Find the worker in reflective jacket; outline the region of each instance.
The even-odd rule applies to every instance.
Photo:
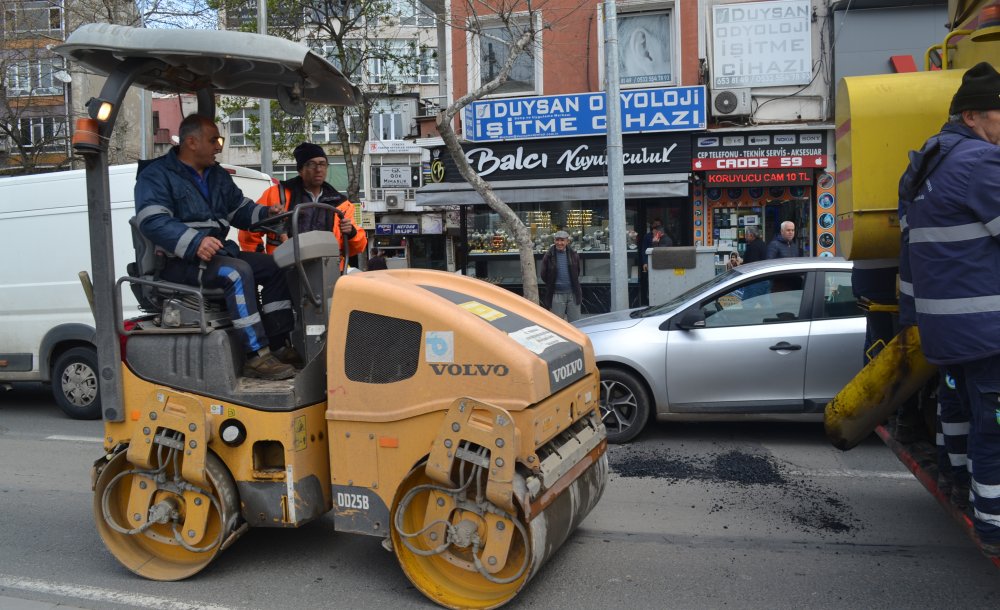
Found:
[[[235,243],[225,239],[230,226],[246,227],[266,217],[270,210],[257,205],[243,195],[229,174],[217,165],[215,157],[222,149],[223,141],[213,120],[199,115],[190,115],[179,126],[179,145],[153,161],[140,164],[135,187],[136,218],[140,231],[168,256],[165,267],[160,273],[160,280],[224,290],[228,313],[243,342],[247,354],[242,375],[267,379],[285,379],[295,376],[294,364],[302,360],[288,341],[294,323],[289,290],[284,276],[271,257],[262,254],[242,252]],[[262,305],[258,311],[257,284],[262,286],[260,297]]]
[[[985,553],[1000,557],[1000,341],[1000,282],[996,265],[1000,259],[1000,74],[986,61],[968,70],[950,105],[949,119],[940,132],[928,140],[919,152],[913,153],[901,185],[900,227],[905,230],[900,289],[900,312],[913,307],[924,353],[930,362],[945,367],[953,375],[960,399],[967,405],[969,417],[968,462],[971,466],[975,528]]]
[[[263,193],[256,203],[267,206],[277,206],[284,211],[292,211],[297,204],[314,202],[327,203],[336,207],[342,214],[336,214],[326,209],[312,208],[303,210],[299,215],[298,230],[302,233],[314,230],[332,230],[339,243],[343,244],[346,237],[348,248],[348,256],[353,256],[364,250],[367,244],[366,231],[354,224],[355,206],[325,180],[329,164],[325,152],[320,146],[305,141],[293,150],[299,176],[273,186]],[[257,233],[241,230],[239,234],[240,247],[246,252],[271,252],[289,236],[266,233]],[[342,269],[345,261],[341,261]]]

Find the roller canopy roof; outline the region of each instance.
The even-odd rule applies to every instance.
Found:
[[[336,67],[304,45],[275,37],[242,32],[207,30],[151,29],[104,24],[86,24],[74,31],[64,43],[54,48],[58,53],[102,75],[109,75],[126,61],[158,60],[162,65],[145,66],[135,77],[134,84],[150,90],[171,93],[187,93],[209,88],[219,94],[274,99],[288,95],[310,103],[338,105],[356,105],[361,93]]]

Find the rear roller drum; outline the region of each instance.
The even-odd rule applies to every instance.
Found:
[[[152,470],[136,468],[126,460],[127,452],[123,451],[115,455],[100,473],[95,486],[94,511],[99,533],[106,546],[123,565],[138,575],[154,580],[171,581],[183,579],[197,573],[210,563],[228,542],[239,516],[239,501],[234,481],[223,463],[213,454],[208,454],[205,463],[209,487],[190,484],[176,475],[183,457],[161,454],[160,466]]]
[[[532,574],[531,536],[521,514],[512,515],[494,505],[477,493],[477,482],[485,484],[485,479],[478,471],[457,489],[446,488],[431,480],[420,465],[409,474],[397,492],[393,508],[392,540],[395,553],[405,574],[420,591],[438,604],[451,608],[494,608],[507,602],[517,594]]]

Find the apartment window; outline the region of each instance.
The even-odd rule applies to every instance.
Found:
[[[370,122],[370,138],[374,140],[400,140],[405,136],[409,135],[408,122],[403,111],[402,106],[391,99],[380,99],[372,106]]]
[[[398,17],[400,25],[424,27],[429,27],[434,26],[436,22],[434,14],[421,3],[417,0],[391,0],[391,5],[390,12]]]
[[[62,83],[53,76],[55,72],[62,69],[61,60],[54,58],[15,62],[8,65],[6,87],[8,96],[48,95],[61,95],[63,91]]]
[[[313,51],[325,58],[347,76],[355,75],[361,65],[363,56],[361,46],[362,40],[344,40],[344,58],[333,41],[314,39],[309,44]]]
[[[18,123],[18,133],[16,139],[19,145],[32,148],[38,148],[44,151],[64,151],[66,147],[67,127],[65,117],[33,117],[20,119]]]
[[[472,87],[479,87],[497,77],[505,64],[514,39],[520,35],[521,29],[527,27],[528,23],[526,15],[521,24],[510,28],[501,26],[484,28],[481,33],[473,35],[474,42],[470,46],[471,51],[470,64],[472,68]],[[541,73],[541,16],[537,15],[537,21],[534,27],[537,33],[535,43],[527,48],[516,58],[508,79],[494,94],[510,94],[540,93]]]
[[[304,25],[317,24],[326,24],[335,18],[345,21],[350,21],[360,26],[364,24],[364,18],[361,12],[363,7],[359,3],[344,1],[340,2],[333,0],[316,0],[315,2],[302,2],[303,20]]]
[[[622,86],[646,87],[654,85],[676,84],[677,80],[674,65],[674,28],[673,11],[661,2],[656,3],[640,3],[644,10],[627,10],[637,5],[621,5],[617,16],[619,52],[619,81]],[[605,65],[602,57],[601,66]],[[603,41],[603,31],[600,37]]]
[[[436,48],[424,48],[420,50],[418,71],[419,69],[418,79],[421,84],[435,84],[439,82],[438,60]]]
[[[4,31],[8,33],[30,33],[60,31],[62,27],[62,11],[58,2],[42,1],[23,1],[18,7],[4,9]]]
[[[229,115],[229,120],[228,124],[229,132],[228,141],[230,146],[252,146],[253,143],[248,136],[253,123],[257,121],[258,109],[244,108]]]
[[[373,41],[373,45],[369,50],[368,70],[369,82],[374,84],[389,83],[414,83],[418,81],[417,74],[419,63],[419,51],[413,41],[392,39]]]
[[[318,143],[339,143],[338,127],[334,111],[328,108],[319,108],[313,114],[311,124],[311,141]],[[345,118],[346,127],[349,135],[349,142],[354,143],[359,143],[360,139],[357,129],[353,127],[357,122],[357,117],[351,115],[349,109]]]

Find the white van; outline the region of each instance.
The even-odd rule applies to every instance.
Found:
[[[6,264],[0,267],[0,387],[15,381],[39,381],[51,383],[55,400],[68,416],[80,419],[97,419],[101,414],[96,373],[95,322],[77,274],[84,270],[90,272],[86,185],[84,169],[35,175],[0,178],[0,231],[4,235]],[[109,167],[109,176],[114,233],[115,277],[126,275],[126,266],[136,258],[128,221],[134,214],[134,189],[137,164]],[[225,166],[245,195],[255,200],[273,183],[266,174],[240,167]],[[137,313],[137,303],[127,287],[122,293],[126,318]]]

